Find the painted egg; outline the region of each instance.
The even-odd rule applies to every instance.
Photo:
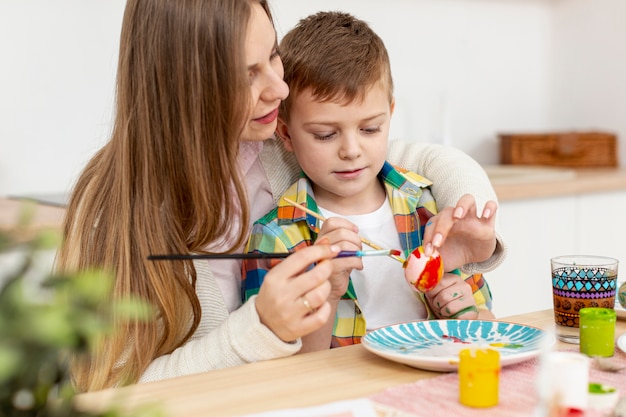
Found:
[[[424,255],[424,248],[421,246],[414,250],[405,262],[405,277],[408,283],[416,290],[422,292],[426,292],[432,290],[440,281],[443,275],[443,263],[441,257],[437,251],[433,251],[432,256],[428,257]]]

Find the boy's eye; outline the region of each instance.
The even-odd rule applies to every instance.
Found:
[[[380,126],[378,126],[374,127],[367,128],[361,129],[367,134],[373,134],[381,132],[381,130]]]
[[[335,132],[331,132],[327,133],[313,133],[314,138],[318,140],[327,140],[331,139],[335,136]]]

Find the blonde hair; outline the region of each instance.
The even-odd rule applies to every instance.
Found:
[[[303,19],[282,38],[279,49],[284,68],[285,80],[290,90],[289,96],[280,105],[280,116],[284,121],[289,122],[290,106],[294,99],[305,90],[310,89],[313,96],[320,101],[338,100],[347,104],[364,98],[369,88],[382,82],[388,93],[389,101],[393,101],[393,83],[388,53],[382,39],[371,29],[367,23],[347,13],[346,12],[319,12]]]
[[[149,322],[118,320],[115,334],[102,338],[89,357],[74,359],[71,370],[73,380],[78,390],[89,391],[136,382],[153,359],[171,352],[185,343],[195,331],[200,321],[201,309],[195,289],[196,274],[191,261],[155,262],[146,260],[148,254],[202,252],[212,243],[233,235],[236,241],[223,252],[228,252],[244,243],[247,232],[244,227],[235,228],[232,218],[239,212],[242,226],[248,224],[249,212],[244,181],[237,167],[239,139],[248,112],[249,94],[245,57],[245,32],[251,13],[251,1],[260,3],[272,20],[267,4],[262,0],[128,0],[123,18],[117,79],[115,120],[110,140],[89,162],[77,182],[70,200],[64,227],[64,242],[57,256],[58,270],[65,272],[101,268],[113,272],[115,279],[113,297],[137,296],[153,304],[157,311],[157,319]]]

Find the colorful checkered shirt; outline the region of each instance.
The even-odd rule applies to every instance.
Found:
[[[300,179],[284,193],[277,207],[254,223],[247,247],[247,252],[271,253],[292,252],[314,243],[321,227],[320,220],[287,203],[283,198],[288,198],[318,213],[319,210],[312,194],[312,186],[303,173]],[[424,228],[429,218],[437,213],[436,204],[428,188],[432,183],[428,180],[416,174],[385,163],[378,177],[385,187],[405,258],[421,244]],[[366,331],[366,321],[358,307],[357,296],[350,280],[346,293],[340,302],[333,331],[332,347],[348,345],[358,343]],[[245,259],[242,264],[242,297],[244,301],[257,293],[267,272],[277,261],[268,259]],[[487,283],[481,274],[469,275],[457,271],[453,271],[462,276],[472,288],[478,309],[491,309],[491,294]],[[425,304],[429,319],[435,318],[422,294],[416,292],[416,296]]]

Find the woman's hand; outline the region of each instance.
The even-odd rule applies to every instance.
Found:
[[[320,244],[305,248],[294,253],[278,264],[268,272],[260,289],[256,301],[256,307],[260,320],[282,340],[288,342],[293,341],[320,328],[328,321],[331,311],[328,299],[331,289],[330,277],[333,272],[333,266],[331,260],[341,251],[338,246],[324,245]]]
[[[362,247],[357,226],[345,219],[336,217],[331,217],[324,221],[315,244],[330,244],[338,247],[342,250],[349,251],[361,250]],[[362,259],[359,257],[334,258],[331,262],[333,269],[330,279],[332,289],[328,299],[332,302],[337,301],[345,294],[348,286],[350,273],[354,269],[360,270],[363,268]]]
[[[463,319],[477,319],[479,315],[479,311],[476,305],[471,286],[464,281],[460,276],[450,273],[445,273],[439,284],[432,290],[425,293],[426,300],[437,318],[444,319],[454,318]]]
[[[495,216],[498,207],[496,201],[488,201],[479,217],[475,200],[472,195],[466,194],[459,201],[455,207],[447,207],[442,210],[427,223],[424,234],[423,243],[427,256],[433,247],[437,248],[443,260],[445,271],[451,271],[469,263],[481,262],[489,258],[493,253],[496,247],[495,222]]]

